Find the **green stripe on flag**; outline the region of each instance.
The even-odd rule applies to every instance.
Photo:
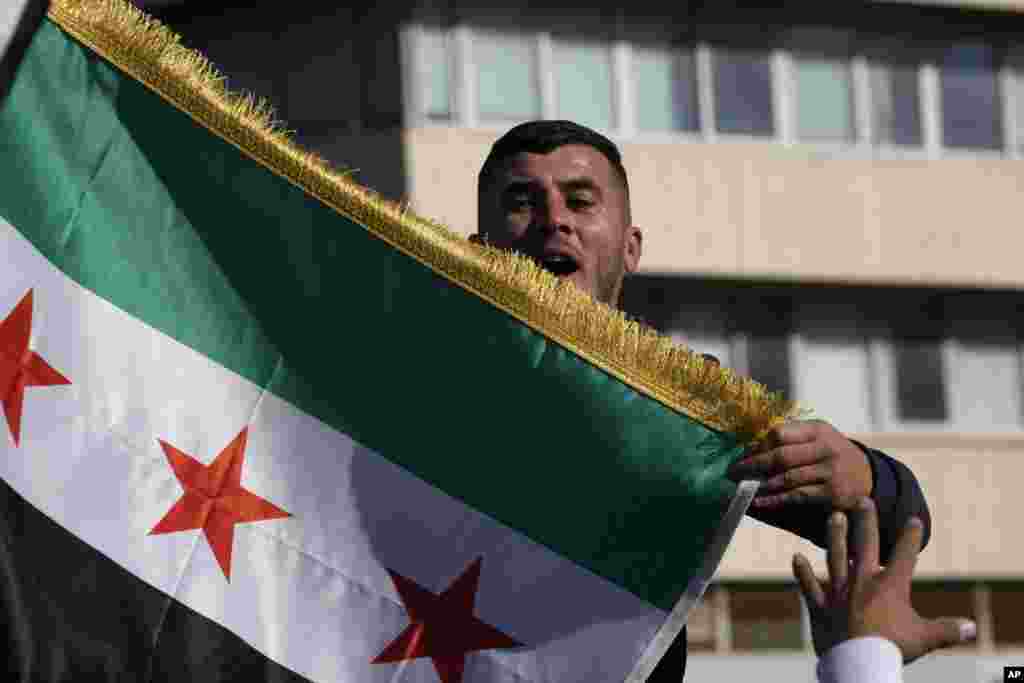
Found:
[[[434,485],[656,605],[670,609],[699,565],[734,488],[723,472],[740,450],[734,437],[711,430],[640,393],[398,251],[249,158],[46,22],[38,32],[7,100],[0,107],[0,156],[9,169],[20,168],[0,189],[0,213],[70,278],[127,312],[347,434]]]

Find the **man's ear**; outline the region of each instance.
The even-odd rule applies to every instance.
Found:
[[[626,273],[632,273],[636,271],[638,267],[642,251],[642,232],[638,226],[630,226],[627,230],[625,245],[624,264]]]

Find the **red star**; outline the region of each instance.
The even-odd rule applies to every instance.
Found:
[[[202,528],[209,544],[225,576],[229,581],[234,524],[286,517],[291,515],[244,488],[240,484],[247,435],[247,426],[226,446],[208,467],[164,441],[159,441],[174,472],[185,492],[149,534],[154,535]]]
[[[477,558],[441,595],[436,595],[407,578],[388,570],[411,621],[410,625],[374,659],[373,663],[393,662],[422,657],[431,657],[442,683],[461,683],[466,654],[476,650],[515,648],[522,644],[473,616],[474,602],[479,580],[482,558]]]
[[[29,349],[32,315],[33,291],[30,289],[7,317],[0,324],[0,399],[3,403],[6,419],[15,444],[19,445],[21,420],[25,387],[36,386],[67,385],[71,382],[53,368],[40,356]]]

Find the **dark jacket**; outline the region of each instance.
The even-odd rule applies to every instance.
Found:
[[[921,489],[913,473],[904,465],[881,452],[854,441],[867,454],[873,477],[872,498],[878,509],[880,532],[881,559],[884,564],[891,553],[901,530],[911,516],[918,516],[924,524],[924,546],[930,538],[930,514]],[[751,511],[751,516],[761,521],[797,534],[821,547],[826,545],[826,525],[829,512],[824,510],[818,515],[808,514],[806,508],[795,507],[782,511]],[[649,679],[649,683],[679,683],[686,669],[686,633],[685,628],[666,653]]]

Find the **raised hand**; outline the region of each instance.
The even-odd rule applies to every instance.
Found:
[[[920,520],[911,518],[899,537],[888,568],[879,565],[879,535],[877,514],[872,500],[863,497],[853,510],[854,528],[852,553],[847,549],[847,518],[843,512],[835,512],[829,519],[827,564],[829,575],[828,583],[819,582],[806,558],[798,554],[794,556],[793,569],[809,608],[815,648],[819,656],[844,640],[866,636],[880,636],[895,643],[903,654],[904,663],[909,663],[931,651],[972,640],[976,635],[976,625],[969,620],[952,618],[925,619],[914,610],[910,600],[912,575],[921,546],[923,530]]]

